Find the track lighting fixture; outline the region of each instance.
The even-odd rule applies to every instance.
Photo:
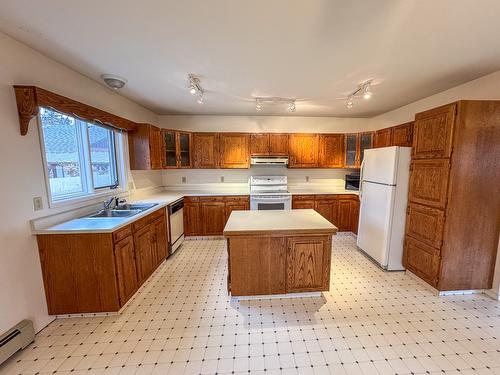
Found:
[[[202,104],[204,103],[204,94],[205,92],[201,86],[200,79],[194,75],[189,73],[188,77],[189,83],[188,89],[190,94],[194,96],[197,96],[197,100],[196,98],[197,103]]]
[[[276,97],[256,97],[255,100],[255,109],[258,111],[262,111],[264,107],[263,103],[268,103],[272,104],[285,103],[288,105],[288,109],[291,113],[296,111],[296,99],[292,98]]]
[[[372,81],[368,80],[359,85],[357,89],[350,94],[347,98],[346,105],[346,107],[350,109],[354,106],[354,99],[359,97],[363,97],[366,100],[370,99],[373,95],[372,88],[371,90],[371,85]]]

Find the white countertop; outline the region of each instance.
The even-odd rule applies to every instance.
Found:
[[[234,235],[252,233],[256,234],[274,231],[289,231],[295,233],[321,231],[335,233],[337,228],[313,209],[296,209],[292,210],[272,210],[234,211],[232,212],[224,229],[224,235]]]
[[[249,191],[248,187],[239,187],[219,188],[215,190],[190,190],[168,190],[154,193],[147,197],[130,203],[158,203],[158,205],[139,214],[128,217],[98,218],[91,218],[87,217],[77,218],[43,228],[37,228],[32,231],[33,234],[63,234],[86,233],[110,233],[137,220],[186,196],[210,196],[249,195]],[[329,188],[318,188],[317,186],[308,188],[291,188],[290,191],[294,194],[358,194],[358,192],[343,189]]]

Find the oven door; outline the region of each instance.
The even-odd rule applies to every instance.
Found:
[[[250,204],[250,210],[287,210],[291,209],[291,196],[261,196],[257,197],[251,197]]]

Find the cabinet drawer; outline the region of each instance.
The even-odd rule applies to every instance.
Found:
[[[408,209],[406,234],[438,249],[441,247],[444,224],[444,211],[437,209],[414,204],[410,204]]]
[[[249,202],[249,196],[225,196],[224,199],[227,202],[240,202],[242,203]]]
[[[132,223],[132,228],[133,232],[135,232],[140,229],[146,225],[150,224],[153,221],[163,216],[164,216],[165,210],[166,209],[162,208]]]
[[[315,199],[315,195],[293,195],[292,198],[295,201],[314,200]]]
[[[429,206],[442,209],[446,206],[450,165],[449,159],[438,159],[436,160],[414,160],[412,163],[409,192],[409,198],[410,202]]]
[[[187,196],[185,197],[184,198],[184,204],[194,202],[199,202],[199,197],[197,196]]]
[[[132,230],[131,225],[129,225],[114,232],[113,233],[113,239],[115,243],[131,235],[132,234]]]
[[[404,256],[405,264],[406,268],[433,286],[436,287],[438,283],[438,279],[440,263],[440,251],[424,243],[407,236],[405,241]]]
[[[200,197],[199,198],[200,202],[224,202],[224,196],[202,196]]]

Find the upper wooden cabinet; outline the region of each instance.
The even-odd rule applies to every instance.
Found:
[[[161,133],[161,129],[149,124],[138,124],[137,129],[128,133],[130,168],[133,170],[139,170],[162,169],[163,165],[164,145]]]
[[[344,134],[320,134],[319,139],[319,167],[328,168],[342,168],[344,164],[344,154],[345,150],[344,141]]]
[[[365,150],[373,147],[373,132],[365,132],[363,133],[354,133],[345,135],[345,156],[344,167],[349,168],[359,168],[364,157],[364,152]]]
[[[318,166],[319,140],[318,134],[289,134],[289,167],[294,168],[312,168]]]
[[[250,134],[246,133],[220,133],[219,137],[220,157],[220,163],[219,161],[220,168],[250,168]]]
[[[392,130],[392,136],[391,145],[394,146],[411,147],[412,145],[413,126],[413,122],[409,122],[393,127]]]
[[[375,133],[374,138],[374,146],[375,148],[386,147],[391,146],[392,138],[392,128],[388,128],[379,130],[378,129]]]
[[[274,156],[284,156],[288,155],[289,147],[288,140],[289,134],[271,133],[269,135],[269,155]]]
[[[182,132],[170,130],[162,130],[164,145],[164,149],[163,168],[189,168],[192,166],[191,155],[191,134],[186,132]]]
[[[444,106],[435,109],[420,113],[415,116],[413,148],[413,159],[432,158],[449,158],[451,154],[453,130],[457,108],[456,103]]]
[[[193,146],[192,150],[193,158],[193,168],[208,168],[213,169],[219,167],[219,133],[193,133]]]
[[[269,138],[270,138],[268,133],[253,133],[255,134],[251,134],[251,155],[260,156],[267,156],[269,153]]]
[[[286,156],[288,153],[288,134],[270,133],[252,133],[251,136],[251,155],[256,156]]]

